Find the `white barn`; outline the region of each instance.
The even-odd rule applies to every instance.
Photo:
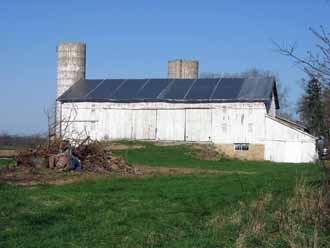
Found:
[[[60,132],[64,135],[88,135],[97,140],[107,139],[112,140],[123,139],[186,142],[207,142],[214,143],[219,150],[231,157],[253,160],[267,160],[279,162],[313,162],[317,157],[315,143],[316,139],[297,124],[276,116],[276,111],[279,107],[275,78],[222,78],[200,79],[188,73],[182,76],[185,61],[179,60],[179,75],[173,77],[173,71],[169,72],[172,78],[164,79],[120,79],[88,80],[84,78],[85,70],[78,66],[82,64],[81,59],[85,60],[81,48],[86,49],[82,43],[62,43],[58,48],[58,87],[62,87],[58,92],[57,119],[61,124]],[[76,79],[78,73],[82,74],[80,81]]]

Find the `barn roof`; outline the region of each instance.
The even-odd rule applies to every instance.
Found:
[[[276,89],[276,84],[274,78],[268,77],[262,78],[227,78],[197,79],[116,79],[94,80],[81,80],[77,82],[62,95],[57,99],[62,102],[154,102],[187,102],[191,103],[196,102],[249,102],[260,101],[270,105],[272,94],[275,93],[275,100],[278,109],[278,103]]]

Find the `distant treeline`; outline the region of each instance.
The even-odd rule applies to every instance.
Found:
[[[29,147],[46,142],[46,137],[41,135],[13,135],[6,133],[0,133],[0,147]]]

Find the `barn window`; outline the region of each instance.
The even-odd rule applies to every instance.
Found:
[[[249,144],[247,143],[235,143],[234,146],[235,150],[238,151],[248,151],[249,149]]]
[[[227,107],[225,106],[223,106],[222,111],[223,109],[223,114],[226,114],[227,112]]]

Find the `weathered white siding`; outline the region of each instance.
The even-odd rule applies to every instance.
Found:
[[[212,139],[212,110],[210,109],[186,109],[186,140],[189,141],[211,141]]]
[[[265,145],[265,159],[280,162],[311,162],[316,158],[315,145],[315,138],[301,131],[283,124],[273,117],[269,116],[263,103],[196,103],[192,104],[155,102],[155,103],[144,102],[140,103],[94,103],[85,102],[81,103],[66,103],[62,105],[63,120],[69,120],[69,132],[75,132],[71,136],[88,135],[95,139],[130,139],[176,141],[213,142],[219,144],[248,143]]]
[[[241,105],[241,107],[237,107],[235,108],[225,105],[220,108],[216,109],[212,109],[212,140],[216,143],[258,143],[262,143],[264,136],[264,119],[266,112],[265,106],[263,104],[259,104],[255,104]]]
[[[133,139],[154,140],[156,139],[156,128],[157,114],[157,110],[136,110],[132,111],[133,115],[132,128],[132,134],[130,138]]]
[[[88,128],[88,134],[97,139],[151,139],[173,141],[212,141],[218,143],[236,143],[249,142],[253,143],[262,141],[263,133],[259,131],[264,129],[264,122],[259,120],[263,119],[266,113],[265,107],[263,103],[246,103],[242,104],[234,103],[208,103],[198,104],[144,103],[66,103],[63,107],[64,116],[70,116],[75,130],[86,130],[86,126],[93,122],[94,129]],[[72,111],[77,114],[71,116]]]
[[[97,134],[97,130],[96,129],[98,125],[98,120],[102,120],[106,118],[97,119],[94,112],[89,109],[76,107],[76,105],[70,105],[70,108],[62,108],[62,122],[61,126],[62,130],[61,129],[62,134],[66,137],[71,137],[76,138],[85,137],[88,135],[96,138]]]
[[[286,125],[272,117],[266,115],[265,142],[265,159],[278,162],[291,162],[295,163],[306,162],[312,162],[316,159],[317,155],[315,147],[315,138],[312,136],[299,130]]]
[[[103,131],[103,135],[106,136],[108,135],[109,140],[110,139],[131,139],[132,135],[133,123],[133,114],[132,110],[128,110],[124,109],[125,110],[115,109],[107,109],[106,108],[105,113],[106,118],[103,120],[105,129]]]
[[[185,110],[183,109],[159,109],[161,110],[157,110],[157,140],[174,141],[183,141],[185,136]]]

